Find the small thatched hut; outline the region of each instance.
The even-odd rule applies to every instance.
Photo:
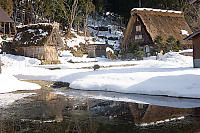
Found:
[[[146,49],[147,47],[147,53],[150,49],[146,46],[152,47],[154,41],[157,36],[161,36],[164,40],[166,40],[171,36],[172,36],[177,40],[179,40],[182,45],[191,45],[191,42],[184,42],[183,39],[188,35],[186,34],[191,34],[192,32],[190,28],[186,22],[184,18],[184,14],[183,13],[179,11],[165,10],[146,8],[135,8],[131,10],[131,15],[127,28],[125,32],[124,37],[122,44],[122,51],[126,51],[130,43],[135,43],[139,44],[145,48]]]
[[[9,33],[10,35],[11,31],[11,24],[14,24],[14,22],[4,11],[0,6],[0,24],[4,25],[3,26],[3,33],[6,34],[4,33]]]
[[[190,35],[184,39],[185,41],[192,40],[193,46],[193,62],[194,68],[200,68],[200,30]]]
[[[105,56],[106,58],[106,45],[104,44],[90,44],[88,47],[88,57],[92,58]]]
[[[58,50],[63,47],[64,47],[64,45],[60,35],[58,31],[58,27],[57,25],[45,24],[32,24],[34,25],[30,25],[21,27],[18,28],[18,31],[14,39],[14,48],[15,54],[31,57],[46,61],[47,62],[56,61],[58,58]]]

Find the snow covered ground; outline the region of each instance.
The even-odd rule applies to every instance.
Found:
[[[0,93],[4,93],[11,92],[19,90],[31,90],[40,89],[40,86],[36,84],[26,82],[22,81],[19,81],[18,79],[11,75],[1,74],[0,75],[0,84],[1,86]]]
[[[36,61],[31,64],[27,65],[24,63],[17,64],[18,61],[13,61],[12,60],[13,64],[5,65],[3,67],[3,74],[8,73],[14,75],[19,79],[37,80],[60,81],[69,82],[71,87],[76,89],[91,90],[114,91],[124,93],[133,93],[155,95],[163,95],[181,97],[185,97],[200,98],[200,93],[199,89],[200,83],[198,82],[200,79],[200,69],[193,68],[193,61],[192,57],[188,56],[183,56],[176,52],[172,52],[164,55],[161,60],[155,60],[155,57],[146,58],[145,60],[137,61],[119,61],[121,60],[113,61],[109,61],[108,59],[100,58],[95,59],[97,62],[79,63],[68,63],[57,65],[53,65],[50,67],[59,67],[62,69],[56,70],[45,69],[51,66],[49,65],[42,66],[37,64],[40,63]],[[120,65],[127,64],[131,64],[135,66],[121,67],[101,68],[95,72],[93,69],[82,69],[82,67],[90,67],[95,64],[99,64],[101,66]],[[2,55],[3,62],[8,62],[13,59],[11,55]],[[27,63],[27,60],[31,60],[30,58],[26,58],[22,61]],[[16,69],[20,67],[24,69],[22,70]],[[18,60],[18,56],[13,60]]]

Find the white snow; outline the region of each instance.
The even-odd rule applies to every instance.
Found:
[[[36,94],[34,93],[25,93],[19,94],[8,93],[4,94],[0,94],[0,108],[4,107],[4,108],[10,105],[17,100],[21,99],[25,97],[26,97]]]
[[[42,29],[38,29],[40,33],[40,35],[44,36],[48,35],[48,32],[44,32]]]
[[[28,32],[31,33],[35,32],[36,31],[32,29],[28,29]]]
[[[186,49],[188,50],[183,50],[178,53],[190,52],[193,52],[193,49]]]
[[[0,74],[0,85],[1,83],[0,93],[4,93],[11,92],[19,90],[31,90],[40,89],[41,87],[39,85],[35,84],[22,81],[20,81],[16,78],[13,76],[2,74]]]
[[[52,23],[36,23],[38,24],[33,24],[25,25],[21,24],[16,26],[18,28],[22,28],[30,26],[42,25],[46,26],[47,25],[52,25]]]
[[[193,58],[189,56],[184,56],[179,54],[179,52],[171,52],[164,55],[161,60],[157,60],[153,57],[147,58],[145,60],[137,61],[121,61],[119,60],[113,61],[103,58],[98,58],[88,61],[85,55],[83,58],[75,58],[68,52],[70,51],[66,51],[60,54],[64,56],[60,58],[62,64],[54,65],[38,65],[37,61],[33,62],[28,65],[25,65],[27,60],[32,60],[31,58],[27,58],[20,60],[8,61],[13,59],[15,55],[4,55],[2,59],[4,64],[3,69],[3,74],[9,73],[16,76],[19,79],[39,80],[58,81],[70,82],[70,87],[78,89],[89,90],[93,90],[114,91],[124,93],[134,93],[154,95],[163,95],[181,97],[185,97],[200,98],[200,93],[199,89],[200,83],[200,69],[193,68]],[[93,69],[89,69],[89,67],[93,67],[96,63],[101,66],[115,66],[117,67],[106,68],[101,68],[97,71],[93,71]],[[50,67],[57,67],[62,68],[59,70],[53,70],[45,69]],[[72,61],[77,59],[79,63],[71,63],[67,62],[71,57]],[[133,65],[135,66],[119,67],[116,65]],[[16,56],[17,59],[21,56]],[[18,69],[23,67],[23,70]],[[86,63],[83,63],[85,59]]]
[[[180,31],[182,35],[187,35],[188,36],[189,35],[188,31],[184,30],[182,30]]]
[[[142,126],[143,127],[153,125],[155,125],[167,122],[179,120],[185,119],[185,117],[183,116],[179,117],[173,118],[157,121],[148,123],[146,123],[137,124],[137,126]]]
[[[109,51],[113,53],[115,52],[109,47],[107,47],[106,50],[107,53]]]
[[[148,8],[134,8],[130,11],[139,10],[137,11],[142,11],[146,10],[149,11],[162,12],[176,13],[180,13],[178,14],[183,13],[181,11],[167,10],[158,9]]]
[[[56,94],[65,95],[73,97],[80,97],[97,99],[106,100],[119,101],[123,101],[135,103],[144,104],[148,104],[160,106],[165,106],[179,108],[191,108],[200,107],[200,99],[194,99],[180,98],[176,98],[160,96],[141,95],[139,94],[130,94],[111,92],[93,91],[80,91],[72,90],[68,91],[60,90],[56,90],[54,93]]]

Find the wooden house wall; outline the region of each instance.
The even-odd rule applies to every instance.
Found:
[[[98,45],[100,46],[96,46],[95,53],[96,53],[96,57],[100,57],[105,56],[106,58],[106,46],[104,45]]]
[[[200,34],[199,34],[194,38],[193,38],[192,42],[193,40],[193,55],[194,67],[196,68],[200,68]]]
[[[44,46],[30,46],[28,47],[20,47],[16,48],[15,52],[17,53],[15,54],[23,55],[29,57],[40,59],[44,59],[44,53],[45,51]]]
[[[39,59],[41,60],[52,61],[58,60],[58,54],[56,48],[53,46],[30,46],[28,47],[20,47],[15,50],[16,52],[16,54],[25,56]]]
[[[92,56],[92,58],[96,57],[100,57],[105,56],[106,58],[106,46],[104,45],[92,45],[88,47],[88,55],[91,59]]]
[[[196,36],[193,40],[193,51],[194,59],[200,59],[200,34]]]
[[[153,44],[152,40],[145,27],[142,21],[138,15],[137,18],[134,23],[133,25],[133,29],[131,33],[131,38],[129,43],[133,42],[136,43],[140,44],[142,46],[147,45],[151,45]],[[136,31],[136,26],[138,26],[141,25],[141,32]],[[142,39],[137,39],[136,41],[135,36],[137,35],[142,35]]]

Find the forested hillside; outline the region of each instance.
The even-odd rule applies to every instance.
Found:
[[[103,15],[102,13],[110,12],[114,12],[116,14],[120,15],[123,23],[126,24],[130,16],[130,11],[132,8],[136,8],[140,7],[145,8],[157,8],[161,9],[180,10],[185,13],[185,17],[187,21],[192,28],[194,30],[198,29],[199,21],[199,8],[200,8],[198,0],[158,0],[0,0],[0,4],[3,9],[13,18],[15,22],[25,24],[31,23],[46,22],[51,22],[56,21],[62,24],[63,27],[69,27],[65,29],[70,29],[75,26],[81,29],[85,29],[88,21],[88,16],[98,17],[93,13],[99,13]]]

